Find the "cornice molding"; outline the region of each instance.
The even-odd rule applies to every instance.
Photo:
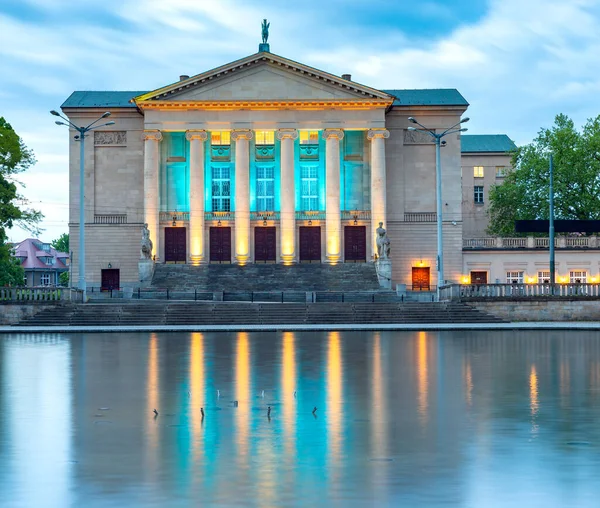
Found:
[[[291,100],[272,100],[206,101],[145,101],[138,103],[139,109],[168,110],[242,110],[324,110],[328,109],[355,110],[383,109],[389,106],[390,100],[374,99],[363,99],[351,100],[345,99],[309,100]]]

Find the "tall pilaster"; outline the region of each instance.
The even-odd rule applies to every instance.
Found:
[[[186,138],[190,143],[190,158],[189,162],[190,174],[190,201],[189,224],[189,237],[190,241],[189,254],[191,264],[196,265],[206,262],[206,258],[204,240],[204,215],[205,211],[204,192],[204,175],[205,171],[204,164],[204,143],[207,138],[207,133],[203,130],[188,130],[186,133]]]
[[[376,240],[376,230],[380,222],[384,223],[384,228],[388,227],[387,223],[386,202],[386,174],[385,145],[384,140],[389,138],[390,134],[388,130],[384,129],[372,129],[368,131],[367,137],[371,142],[371,158],[370,162],[371,170],[371,253],[372,257],[377,253]]]
[[[150,236],[153,246],[153,250],[152,254],[157,263],[159,260],[159,174],[160,158],[159,143],[162,139],[162,133],[158,130],[144,130],[142,137],[144,144],[144,220],[148,225]]]
[[[326,258],[328,263],[335,264],[341,260],[341,221],[340,198],[340,141],[344,136],[343,130],[339,129],[325,129],[323,133],[323,137],[326,141]]]
[[[294,262],[296,258],[295,234],[295,186],[294,163],[295,159],[294,154],[294,142],[298,137],[298,131],[295,129],[280,129],[277,133],[277,137],[281,142],[281,160],[280,183],[280,252],[281,259],[284,264],[290,264]]]
[[[237,130],[232,133],[231,138],[236,141],[235,168],[235,256],[238,263],[242,265],[246,263],[250,257],[250,214],[249,205],[250,201],[249,190],[250,186],[249,177],[249,141],[253,136],[252,130]]]

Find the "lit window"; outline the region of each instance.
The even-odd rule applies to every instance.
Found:
[[[484,187],[482,186],[474,186],[474,202],[477,204],[483,204],[484,202]]]
[[[318,210],[318,166],[301,166],[301,205],[303,211],[314,211]]]
[[[266,166],[260,167],[257,167],[257,189],[256,193],[257,197],[257,211],[270,211],[274,210],[274,166]]]
[[[256,145],[274,145],[274,131],[255,131],[255,141]]]
[[[299,131],[299,134],[300,144],[318,144],[319,140],[319,131]]]
[[[543,284],[549,284],[550,282],[550,271],[538,271],[538,283]]]
[[[509,284],[522,284],[524,279],[524,271],[507,271],[506,274],[506,283]]]
[[[230,131],[216,131],[211,133],[211,145],[223,146],[224,145],[231,145],[230,135]]]
[[[226,212],[230,211],[231,192],[230,183],[230,167],[212,167],[212,207],[213,211],[221,211]]]
[[[583,283],[587,283],[587,272],[585,271],[570,271],[570,283],[573,284]]]
[[[498,178],[502,178],[506,176],[506,167],[504,166],[497,166],[496,169],[496,177]]]
[[[474,169],[474,177],[477,178],[483,178],[484,176],[484,167],[482,166],[476,166],[472,169]]]
[[[42,273],[40,279],[40,283],[42,286],[49,285],[50,285],[50,280],[51,274],[49,273]]]

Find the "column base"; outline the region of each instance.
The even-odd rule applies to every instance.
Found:
[[[240,255],[242,254],[240,254],[236,254],[235,258],[238,265],[239,264],[241,266],[247,265],[250,257],[248,254]]]
[[[337,254],[336,255],[332,255],[328,254],[327,256],[326,254],[326,263],[328,264],[335,265],[341,263],[341,255]]]
[[[295,254],[281,254],[280,257],[281,264],[287,265],[291,265],[296,263],[296,258]]]
[[[206,258],[202,255],[190,255],[189,264],[196,266],[207,264]]]

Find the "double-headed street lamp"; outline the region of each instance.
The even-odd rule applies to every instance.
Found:
[[[77,126],[68,119],[60,114],[55,110],[51,110],[51,114],[60,118],[65,121],[55,121],[57,125],[70,127],[80,133],[74,137],[80,142],[80,175],[79,182],[80,186],[79,207],[79,256],[78,265],[79,275],[78,286],[82,293],[82,302],[86,301],[85,259],[85,230],[84,226],[85,222],[84,205],[84,153],[85,139],[87,132],[91,131],[98,128],[116,124],[113,120],[102,124],[95,125],[101,120],[111,115],[111,112],[106,112],[90,124],[85,127],[81,127]]]
[[[416,124],[421,128],[412,127],[408,127],[408,131],[418,131],[428,133],[434,140],[436,147],[436,197],[437,219],[437,260],[436,264],[437,270],[437,293],[439,301],[440,285],[444,282],[443,263],[443,248],[442,225],[442,191],[441,174],[440,145],[447,143],[440,141],[447,135],[459,132],[464,132],[468,130],[467,128],[459,128],[459,125],[468,122],[470,118],[465,118],[440,133],[419,123],[413,116],[407,119],[412,123]]]

